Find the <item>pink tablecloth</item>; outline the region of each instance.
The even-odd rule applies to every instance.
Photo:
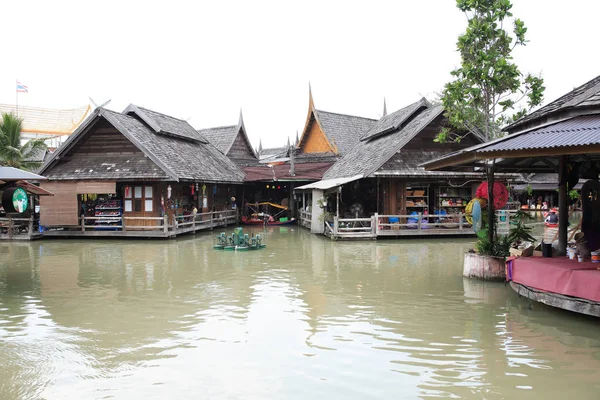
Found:
[[[546,291],[600,302],[600,271],[596,269],[600,266],[589,261],[581,263],[564,257],[556,258],[526,257],[516,259],[514,262],[512,281],[534,288]]]

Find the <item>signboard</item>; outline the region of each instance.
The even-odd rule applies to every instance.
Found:
[[[17,213],[21,214],[28,210],[29,206],[29,199],[27,193],[23,188],[18,187],[15,187],[4,190],[2,197],[2,205],[6,213]]]

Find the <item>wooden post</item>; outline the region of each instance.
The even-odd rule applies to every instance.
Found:
[[[33,232],[34,213],[35,212],[31,212],[30,215],[28,227],[28,234],[30,239],[32,238]],[[33,199],[33,196],[32,197]]]
[[[459,230],[463,231],[463,213],[461,212],[459,212]]]
[[[193,232],[196,232],[196,220],[197,216],[196,214],[192,214],[192,224]]]
[[[377,237],[379,234],[379,215],[380,214],[376,213],[374,215],[374,223],[375,221],[374,232]]]
[[[177,218],[175,213],[174,212],[172,216],[173,228],[173,235],[176,235],[178,227]]]
[[[334,216],[334,222],[333,231],[334,237],[337,237],[338,233],[339,226],[338,217],[339,216]]]
[[[210,212],[210,230],[212,231],[214,226],[214,222],[213,215],[214,217],[214,212]]]
[[[85,232],[85,214],[82,214],[81,217],[81,231],[84,232]]]
[[[418,231],[421,231],[422,223],[422,214],[420,211],[418,214]]]
[[[163,217],[163,231],[165,234],[165,236],[168,232],[168,214],[164,214]]]
[[[494,243],[495,238],[494,231],[495,214],[494,207],[494,197],[493,193],[494,181],[494,171],[495,159],[492,159],[490,164],[487,169],[488,185],[488,239],[490,243]]]
[[[123,216],[121,216],[122,226],[122,231],[125,232],[126,232],[126,224],[125,217]]]
[[[13,234],[14,224],[11,216],[9,214],[8,219],[8,235],[9,239],[12,239]]]
[[[568,222],[568,208],[567,201],[568,203],[567,172],[566,170],[567,166],[567,156],[561,155],[559,158],[559,211],[558,242],[558,255],[566,255]]]

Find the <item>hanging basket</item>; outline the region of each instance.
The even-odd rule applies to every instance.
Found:
[[[505,206],[508,201],[509,197],[509,193],[507,187],[503,183],[499,182],[495,182],[493,187],[494,205],[494,209],[496,210],[500,209]],[[476,193],[476,197],[479,198],[488,199],[488,182],[483,182],[477,189]]]

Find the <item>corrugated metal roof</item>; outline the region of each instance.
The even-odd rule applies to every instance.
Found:
[[[351,177],[339,178],[323,180],[309,184],[301,186],[296,188],[296,190],[300,190],[317,189],[324,190],[328,189],[361,179],[364,175],[356,175]]]
[[[532,150],[539,149],[600,144],[600,115],[590,115],[577,117],[515,136],[510,136],[501,141],[484,146],[475,151],[481,153],[499,151]]]
[[[46,177],[39,175],[23,170],[11,167],[0,167],[0,179],[6,182],[8,181],[29,180],[46,180]]]

